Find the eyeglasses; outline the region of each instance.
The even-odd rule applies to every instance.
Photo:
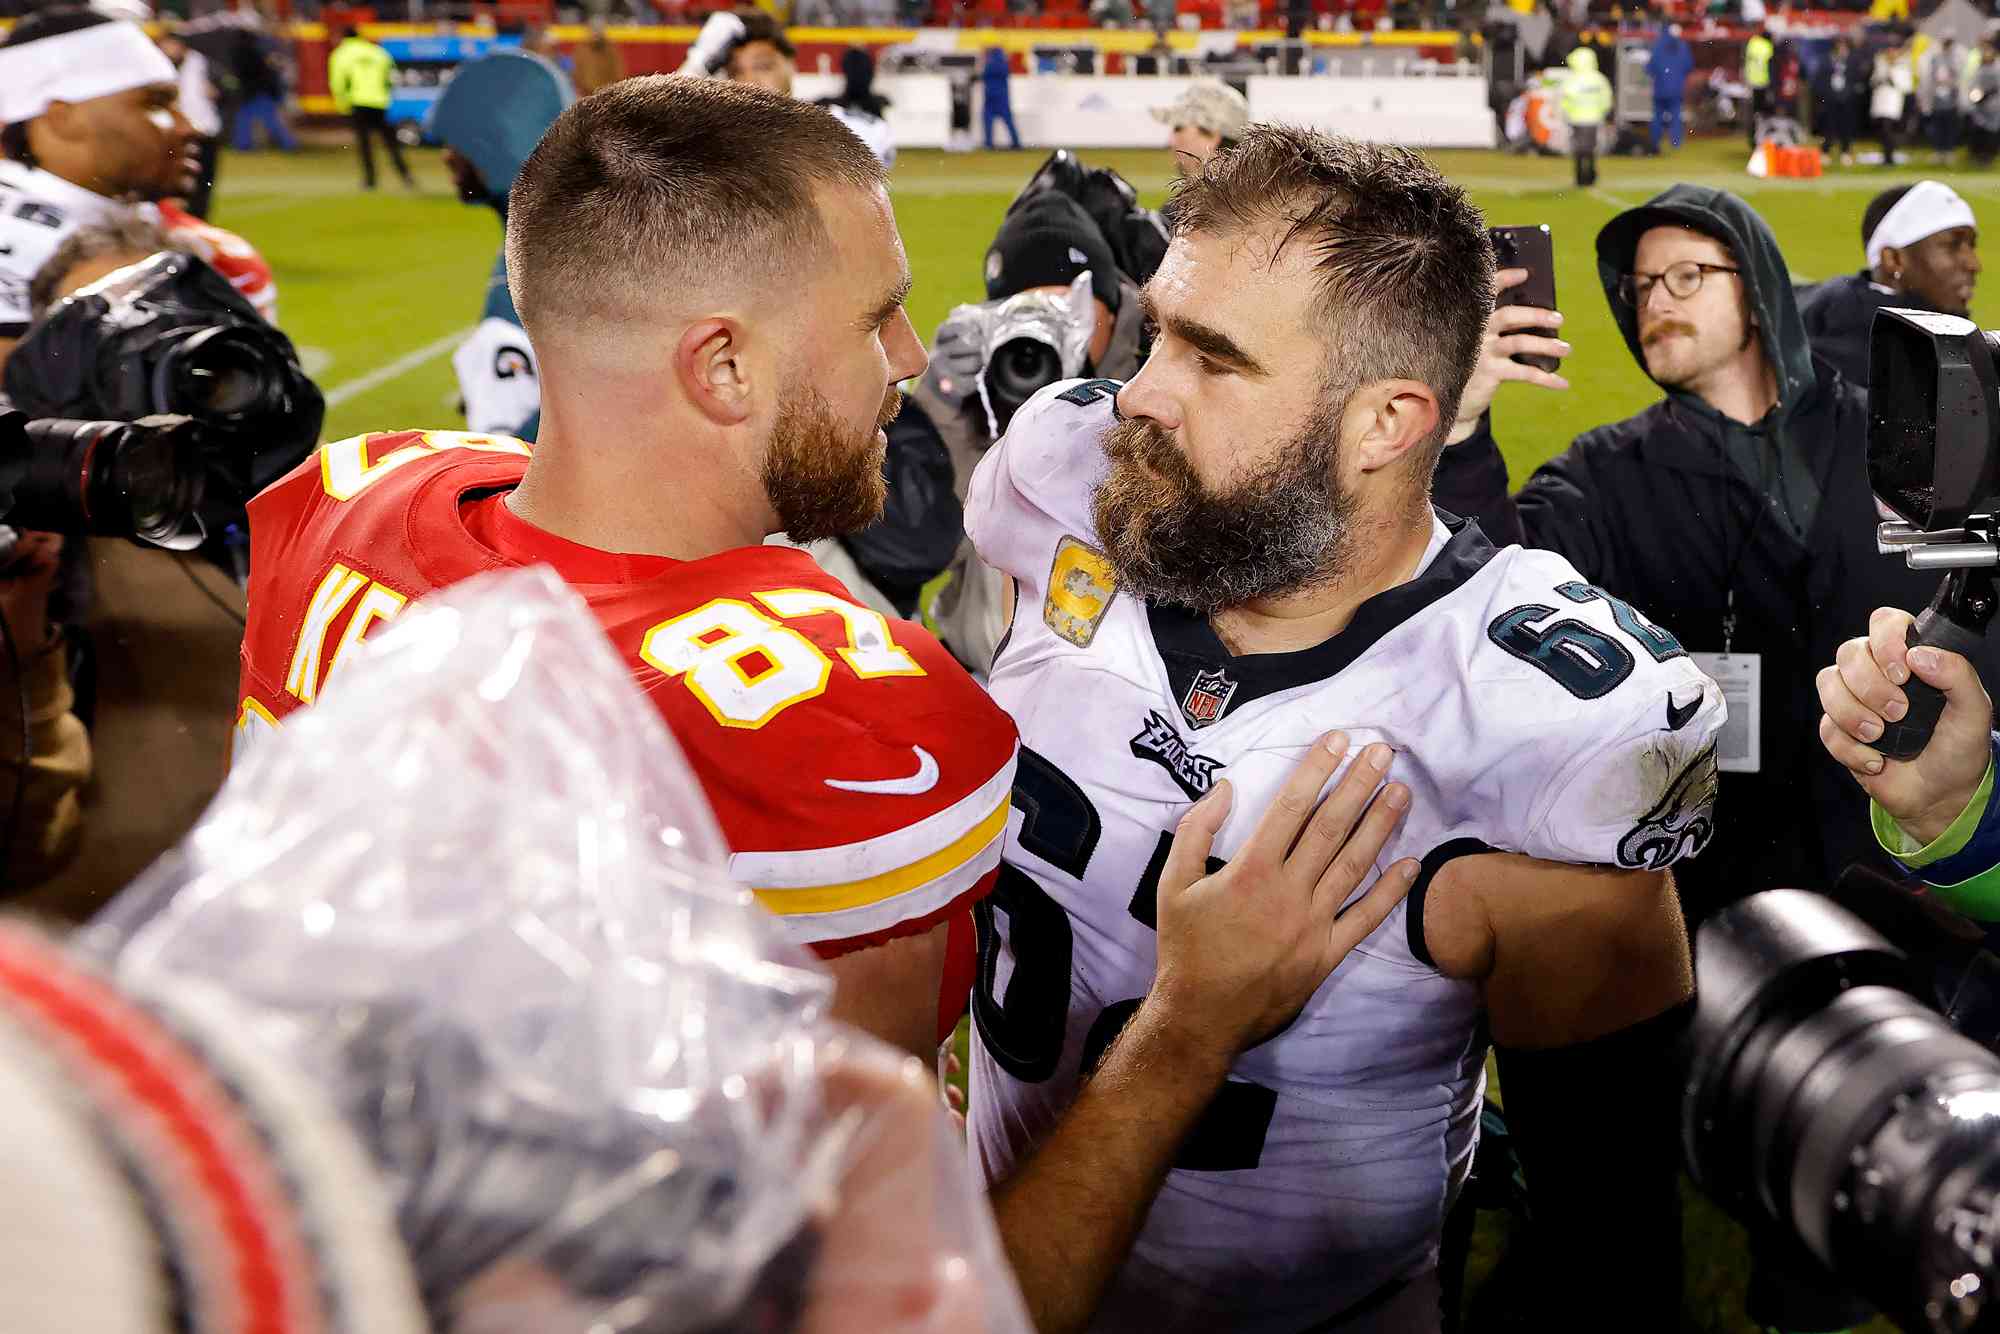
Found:
[[[1660,274],[1626,273],[1619,278],[1618,295],[1625,304],[1636,309],[1644,306],[1655,284],[1663,280],[1670,295],[1679,300],[1689,300],[1699,291],[1707,273],[1740,273],[1740,268],[1690,261],[1682,261],[1671,265]]]

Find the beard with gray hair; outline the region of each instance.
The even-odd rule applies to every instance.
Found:
[[[1166,431],[1147,419],[1121,421],[1101,442],[1111,467],[1092,495],[1096,533],[1123,586],[1142,599],[1176,605],[1204,614],[1340,580],[1353,563],[1358,501],[1337,482],[1338,429],[1346,394],[1333,407],[1316,412],[1268,463],[1224,492],[1208,491]]]

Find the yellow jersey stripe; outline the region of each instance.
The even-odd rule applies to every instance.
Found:
[[[752,890],[763,907],[779,916],[847,910],[884,901],[940,879],[974,859],[1004,833],[1009,810],[1009,798],[1005,795],[986,817],[955,842],[914,863],[881,875],[841,884],[814,887]]]

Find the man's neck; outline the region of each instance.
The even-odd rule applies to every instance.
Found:
[[[1745,425],[1754,425],[1762,421],[1778,402],[1776,373],[1763,353],[1761,345],[1753,339],[1749,347],[1699,387],[1689,386],[1700,398],[1719,413]]]
[[[1220,611],[1209,617],[1212,628],[1233,655],[1291,652],[1313,647],[1344,631],[1358,608],[1376,595],[1409,581],[1415,574],[1434,535],[1434,518],[1428,503],[1359,537],[1353,545],[1358,554],[1353,569],[1337,582]]]
[[[712,471],[671,467],[674,452],[662,449],[650,467],[632,447],[632,435],[607,427],[596,438],[625,442],[617,457],[594,456],[588,441],[573,449],[562,435],[552,436],[546,416],[529,469],[505,502],[518,518],[565,540],[606,552],[696,560],[730,549],[761,544],[772,530],[766,502],[734,494],[728,479]]]

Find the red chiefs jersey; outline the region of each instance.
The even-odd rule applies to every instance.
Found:
[[[333,443],[250,503],[252,554],[237,743],[246,746],[314,698],[344,653],[415,598],[484,571],[545,560],[583,597],[686,753],[732,850],[731,873],[789,925],[795,937],[827,957],[959,918],[990,888],[997,868],[1015,764],[1016,732],[1010,720],[925,631],[866,609],[802,550],[764,546],[735,549],[692,562],[594,551],[533,528],[507,510],[502,499],[522,478],[531,447],[512,438],[401,431]],[[966,989],[946,995],[946,1019],[955,1020]]]

